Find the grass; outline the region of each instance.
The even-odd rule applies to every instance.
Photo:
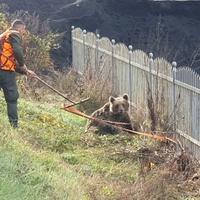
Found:
[[[125,148],[131,151],[137,150],[138,146],[135,138],[124,136],[100,136],[89,133],[84,135],[85,120],[60,109],[49,104],[42,104],[21,99],[19,105],[20,127],[14,131],[9,125],[6,114],[6,106],[3,98],[0,99],[1,122],[0,127],[1,131],[0,144],[0,199],[5,200],[33,200],[35,199],[40,200],[67,199],[71,200],[75,199],[80,200],[95,199],[115,199],[122,195],[122,191],[116,191],[115,187],[126,187],[123,185],[133,183],[137,176],[138,170],[138,163],[133,159],[126,159],[126,155],[122,155]]]
[[[19,107],[20,123],[20,127],[14,131],[9,125],[6,114],[6,106],[3,98],[0,98],[0,127],[1,131],[0,142],[0,199],[3,200],[122,200],[139,200],[133,197],[137,187],[141,189],[142,186],[134,187],[138,180],[139,165],[135,156],[135,152],[141,147],[151,143],[149,140],[135,136],[121,135],[114,135],[100,136],[91,132],[84,134],[85,119],[78,117],[60,109],[60,106],[48,103],[42,103],[20,99]],[[187,200],[182,197],[176,199]],[[191,199],[198,200],[198,197]]]
[[[35,107],[31,104],[23,102],[20,104],[21,126],[18,130],[12,130],[7,122],[6,117],[1,115],[1,122],[0,157],[0,199],[4,200],[41,199],[87,199],[87,196],[84,191],[84,187],[81,186],[82,177],[62,161],[59,154],[55,151],[47,150],[47,145],[51,150],[51,141],[54,137],[50,133],[50,127],[55,126],[55,125],[45,127],[43,123],[37,126],[36,122],[39,118],[38,116],[44,112],[39,108]],[[1,111],[4,110],[5,105],[1,103]],[[42,148],[42,144],[46,144],[46,147]],[[75,198],[73,195],[78,191]],[[30,119],[35,115],[35,119]],[[41,145],[34,145],[38,143]],[[47,137],[49,137],[49,142],[47,138]]]

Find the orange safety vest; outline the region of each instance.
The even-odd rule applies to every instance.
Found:
[[[19,32],[17,31],[12,30],[8,30],[6,31],[0,35],[0,47],[1,45],[0,54],[0,69],[2,70],[11,71],[15,71],[16,67],[16,61],[14,56],[14,52],[9,40],[10,34],[19,34]]]

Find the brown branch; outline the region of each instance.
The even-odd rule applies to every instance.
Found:
[[[85,114],[78,110],[74,107],[65,107],[61,109],[67,110],[66,111],[77,115],[85,118],[91,120],[95,120],[101,123],[105,124],[110,125],[115,128],[119,130],[127,132],[131,134],[135,134],[145,136],[161,141],[169,141],[176,144],[178,143],[174,140],[170,138],[165,136],[161,136],[150,133],[144,133],[124,128],[117,126],[121,123],[117,122],[115,122],[103,120],[92,117]]]

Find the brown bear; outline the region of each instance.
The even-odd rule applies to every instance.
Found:
[[[116,97],[116,98],[112,96],[109,97],[109,103],[108,101],[105,105],[94,112],[93,112],[91,116],[96,118],[109,121],[119,122],[126,123],[119,126],[128,129],[133,130],[129,114],[129,98],[127,94],[122,95],[124,96]],[[92,120],[90,120],[86,127],[86,131],[92,126],[97,127],[99,133],[105,134],[106,133],[112,133],[110,134],[116,133],[119,131],[114,127],[108,124],[103,123],[98,121]]]

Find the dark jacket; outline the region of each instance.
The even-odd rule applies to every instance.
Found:
[[[22,39],[20,35],[15,33],[12,33],[10,36],[10,42],[13,48],[15,58],[17,62],[16,72],[23,74],[26,74],[26,69],[24,67],[25,62],[24,59],[24,54],[22,44]]]

